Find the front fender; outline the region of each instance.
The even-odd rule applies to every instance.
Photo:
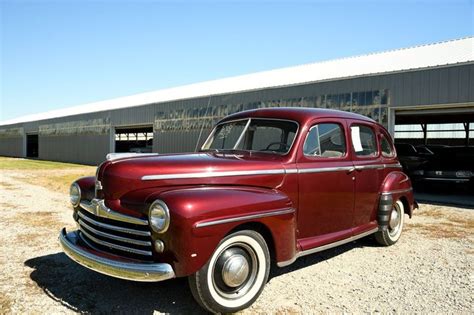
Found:
[[[154,199],[162,199],[170,208],[171,224],[169,229],[163,239],[174,260],[172,264],[177,276],[185,276],[195,273],[208,261],[218,244],[228,233],[242,225],[252,223],[261,226],[269,231],[273,241],[275,256],[277,261],[285,261],[290,259],[295,255],[296,243],[295,232],[296,228],[295,211],[289,197],[279,191],[261,188],[228,186],[224,187],[210,187],[186,188],[163,192],[149,197],[147,201],[150,202]]]
[[[75,181],[79,186],[80,187],[82,196],[81,199],[86,200],[90,200],[94,198],[95,194],[95,177],[93,176],[87,176],[89,177],[84,177],[80,178]]]

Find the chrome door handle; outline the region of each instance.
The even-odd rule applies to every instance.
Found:
[[[349,174],[355,171],[357,169],[354,167],[349,167],[351,168],[347,169],[347,174]]]

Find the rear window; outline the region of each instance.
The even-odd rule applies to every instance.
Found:
[[[377,148],[376,139],[374,131],[370,127],[363,125],[352,125],[351,128],[351,136],[353,148],[356,156],[361,157],[376,157],[378,152]]]
[[[387,157],[392,157],[395,155],[391,141],[389,140],[385,134],[382,134],[381,141],[381,150],[382,156]]]

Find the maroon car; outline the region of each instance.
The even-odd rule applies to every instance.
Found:
[[[257,299],[268,279],[271,262],[281,267],[291,264],[299,257],[340,245],[373,234],[377,242],[383,245],[392,245],[399,240],[404,223],[404,214],[411,216],[415,206],[410,179],[402,172],[390,136],[381,125],[361,115],[334,110],[299,108],[271,108],[247,111],[231,115],[218,123],[199,152],[190,154],[131,156],[112,156],[98,167],[96,177],[81,178],[71,185],[70,196],[79,230],[67,233],[64,228],[60,235],[60,242],[65,253],[76,262],[95,271],[115,277],[138,281],[160,281],[177,277],[188,277],[192,293],[200,305],[211,312],[233,312],[247,307]]]

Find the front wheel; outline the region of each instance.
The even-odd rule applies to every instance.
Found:
[[[258,297],[262,291],[268,279],[270,267],[270,254],[266,243],[263,237],[257,232],[250,230],[244,230],[230,234],[221,241],[208,262],[197,272],[189,277],[189,282],[192,293],[197,302],[204,308],[209,311],[215,313],[227,313],[239,311],[251,305]]]
[[[375,233],[375,238],[378,243],[382,245],[387,246],[395,244],[399,239],[401,235],[404,223],[404,207],[403,203],[399,200],[393,205],[392,211],[390,213],[389,225],[388,225],[387,229],[379,231]]]

